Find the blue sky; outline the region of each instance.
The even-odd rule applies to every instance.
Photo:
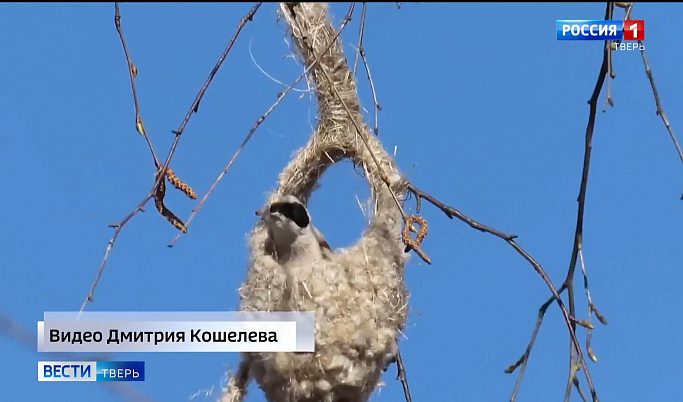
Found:
[[[413,183],[482,222],[519,235],[519,242],[542,264],[556,284],[564,278],[571,251],[589,99],[602,57],[602,42],[557,42],[554,28],[556,19],[603,19],[605,4],[403,4],[402,10],[389,3],[370,5],[364,42],[381,106],[380,137]],[[120,220],[150,190],[154,170],[144,140],[135,132],[133,104],[123,52],[113,24],[114,4],[4,4],[1,14],[0,108],[5,116],[0,134],[0,168],[3,184],[3,227],[0,231],[0,312],[32,332],[45,311],[77,311],[88,291],[112,231],[106,224]],[[595,330],[593,344],[600,363],[590,365],[599,396],[606,401],[675,400],[680,394],[683,319],[680,313],[683,252],[683,170],[658,116],[639,52],[615,52],[616,80],[611,83],[615,107],[598,114],[585,220],[584,245],[594,300],[611,323]],[[429,267],[414,257],[407,268],[407,282],[412,294],[409,324],[401,345],[414,401],[497,401],[509,399],[516,377],[503,372],[525,350],[540,303],[550,294],[534,270],[502,240],[475,231],[425,204],[430,231],[423,248],[435,262]],[[177,232],[150,207],[134,218],[120,236],[90,310],[235,310],[238,305],[237,289],[245,278],[247,257],[245,237],[257,220],[253,212],[262,205],[292,153],[306,142],[315,124],[316,105],[308,92],[292,93],[263,125],[175,248],[165,247]],[[165,156],[176,129],[249,4],[122,4],[123,27],[139,73],[137,82],[142,115],[158,153]],[[183,135],[172,168],[202,196],[255,121],[274,101],[283,87],[263,74],[251,58],[267,73],[288,85],[302,70],[292,57],[283,23],[276,23],[276,5],[266,3],[244,31]],[[218,387],[226,368],[236,368],[238,354],[120,354],[118,360],[146,360],[146,381],[133,386],[158,401],[186,401],[196,392]],[[683,12],[681,4],[637,4],[633,16],[646,20],[646,47],[659,90],[673,128],[683,130],[683,79],[680,74],[683,39],[676,16]],[[98,384],[36,382],[37,354],[14,340],[0,336],[0,376],[6,400],[110,401],[117,400]],[[351,244],[363,229],[364,219],[355,199],[367,199],[368,187],[346,162],[327,173],[310,206],[314,219],[334,248]],[[520,401],[561,400],[567,373],[568,334],[557,308],[552,306],[541,331],[520,394]],[[371,399],[378,402],[403,400],[393,366],[383,378],[388,384]],[[166,204],[185,220],[196,203],[170,190]],[[352,56],[360,20],[360,9],[342,37],[346,51]],[[369,86],[361,73],[359,94],[366,108],[373,107]],[[578,312],[587,317],[581,284],[577,282]],[[337,23],[346,14],[347,3],[331,7]],[[260,391],[253,385],[247,401],[263,401]],[[216,400],[213,394],[194,401]]]

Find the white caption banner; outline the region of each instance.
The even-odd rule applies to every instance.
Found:
[[[46,312],[44,321],[38,322],[38,352],[314,352],[314,312],[244,313],[236,312],[85,312],[81,314],[69,312]]]

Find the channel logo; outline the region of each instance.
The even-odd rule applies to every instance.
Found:
[[[645,36],[645,27],[644,29],[645,21],[643,20],[624,20],[623,41],[633,41],[644,40]]]
[[[635,41],[641,41],[645,39],[645,20],[557,20],[556,27],[557,40],[570,40],[574,41],[592,40]]]
[[[144,381],[145,377],[144,368],[144,361],[105,361],[101,362],[89,361],[68,361],[64,362],[54,361],[42,361],[38,363],[38,381]]]

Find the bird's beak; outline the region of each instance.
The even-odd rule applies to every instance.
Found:
[[[265,219],[268,215],[269,207],[267,204],[266,206],[262,208],[255,211],[256,216],[260,217],[261,219]]]

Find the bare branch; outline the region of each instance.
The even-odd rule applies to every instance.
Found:
[[[185,116],[178,129],[174,130],[175,138],[170,150],[164,163],[161,169],[164,173],[173,157],[181,136],[192,115],[198,112],[199,105],[205,93],[213,79],[225,60],[246,23],[253,20],[255,14],[263,3],[259,2],[243,17],[237,27],[233,36],[224,50],[216,64],[210,73],[204,84],[198,93],[190,108]],[[159,187],[160,183],[163,179],[163,174],[157,178],[155,185],[150,194],[154,194],[155,190]]]
[[[365,22],[367,6],[367,2],[363,2],[359,32],[359,40],[358,44],[356,48],[356,54],[354,60],[354,64],[352,72],[354,79],[357,75],[357,71],[358,61],[360,57],[360,50],[362,46],[364,37]]]
[[[164,164],[160,167],[155,155],[155,163],[158,169],[157,172],[164,172],[164,174],[157,174],[154,185],[145,198],[130,212],[118,223],[109,226],[115,229],[113,235],[107,245],[104,256],[99,268],[95,279],[85,300],[80,308],[79,313],[84,311],[88,303],[94,301],[94,292],[100,280],[109,258],[111,252],[117,239],[123,228],[138,212],[144,211],[145,204],[159,193],[161,186],[169,171],[169,165],[176,149],[181,135],[192,114],[198,110],[199,103],[218,70],[227,56],[239,34],[248,21],[251,21],[262,3],[259,2],[244,16],[237,27],[235,32],[229,43],[221,55],[216,65],[211,72],[209,76],[196,97],[189,111],[178,129],[174,131],[175,138]],[[124,37],[121,29],[118,2],[115,7],[115,25],[122,41]],[[134,88],[134,77],[136,69],[130,61],[125,42],[123,42],[124,49],[129,66],[131,77],[132,85]],[[134,90],[134,97],[136,105],[136,114],[139,118],[139,108],[136,93]],[[147,138],[144,126],[141,125],[140,133]],[[151,148],[151,143],[148,139],[148,143]],[[190,192],[186,193],[191,197]]]
[[[675,147],[682,164],[683,164],[683,151],[674,133],[671,125],[662,106],[661,101],[655,82],[645,51],[644,46],[642,41],[639,41],[640,49],[645,71],[650,83],[655,101],[656,105],[656,113],[661,119]],[[683,194],[680,199],[683,200]]]
[[[587,402],[587,400],[581,388],[580,383],[578,377],[576,377],[576,375],[573,375],[573,379],[572,384],[576,389],[583,402]],[[579,370],[580,368],[579,366],[575,366],[575,368],[574,373]],[[569,393],[567,393],[566,397],[566,401],[568,402],[569,398]]]
[[[410,392],[408,383],[404,364],[402,358],[400,350],[397,350],[396,363],[397,361],[397,378],[401,381],[403,389],[406,402],[412,402],[412,398]]]
[[[568,293],[568,301],[570,317],[575,317],[575,306],[573,280],[578,256],[583,244],[583,223],[592,145],[592,140],[595,124],[598,99],[610,68],[611,46],[610,42],[606,40],[603,49],[603,58],[596,83],[589,101],[589,115],[585,137],[584,158],[578,202],[577,220],[571,258],[566,277],[562,285],[558,290],[560,294],[566,289]],[[568,378],[565,396],[565,400],[569,398],[572,386],[576,380],[575,374],[577,365],[584,370],[593,401],[597,401],[597,395],[584,358],[578,345],[572,340],[570,347],[570,373]],[[540,307],[539,314],[531,339],[522,358],[520,375],[511,399],[515,399],[532,348],[535,342],[536,335],[541,325],[546,311],[553,299],[551,298]],[[612,20],[614,3],[607,2],[604,20]],[[588,352],[592,359],[596,358],[588,342]],[[576,332],[576,320],[571,322],[572,332]]]
[[[486,233],[490,233],[507,241],[517,238],[517,234],[507,234],[473,220],[454,208],[444,204],[429,194],[415,187],[412,183],[408,183],[408,189],[416,198],[416,202],[418,206],[416,210],[419,214],[420,210],[421,200],[424,199],[431,203],[447,215],[452,220],[454,216],[466,223],[471,227]]]
[[[663,108],[653,75],[646,55],[644,43],[641,39],[638,42],[646,74],[650,83],[656,106],[656,113],[661,119],[673,143],[679,158],[683,165],[683,151],[675,135]],[[624,20],[628,20],[632,19],[633,2],[615,2],[615,6],[619,7],[625,10],[625,15]],[[680,199],[683,200],[683,194]]]
[[[580,346],[577,339],[575,329],[575,319],[573,315],[568,312],[561,299],[558,292],[553,285],[545,271],[539,263],[515,241],[516,235],[506,234],[475,221],[454,208],[446,205],[436,199],[423,191],[418,189],[410,183],[407,183],[408,190],[415,195],[417,199],[423,198],[430,202],[445,213],[449,218],[456,217],[474,228],[484,232],[492,234],[504,240],[511,246],[525,259],[531,264],[546,284],[553,295],[548,304],[556,300],[562,311],[566,323],[569,329],[571,341],[580,352]],[[525,362],[521,359],[510,367],[505,371],[511,373],[517,367]],[[534,340],[539,329],[535,329],[532,339]],[[542,313],[539,311],[539,322],[542,318]],[[512,399],[514,400],[515,392]],[[528,350],[530,353],[530,346]]]
[[[122,29],[120,11],[118,1],[115,4],[115,18],[114,16],[115,26],[117,31],[123,48],[127,63],[130,78],[135,109],[135,126],[138,133],[144,137],[150,150],[152,156],[156,167],[159,168],[159,162],[153,146],[144,126],[144,124],[140,114],[140,108],[137,93],[135,80],[138,73],[138,69],[132,61],[130,56]]]
[[[110,239],[107,245],[104,256],[99,268],[95,279],[86,298],[83,303],[79,311],[79,316],[85,309],[88,303],[94,301],[94,294],[95,290],[98,285],[109,258],[111,252],[122,229],[138,212],[144,212],[144,207],[149,200],[154,196],[150,193],[131,211],[119,222],[115,224],[110,224],[109,226],[115,229],[113,235]]]
[[[363,45],[365,26],[367,8],[367,4],[365,1],[363,4],[359,36],[359,41],[358,43],[356,57],[354,61],[353,76],[356,77],[357,73],[357,67],[359,56],[362,59],[370,85],[373,98],[374,130],[376,137],[379,133],[378,120],[378,111],[381,111],[381,107],[377,99],[375,87],[367,60]]]
[[[513,373],[519,366],[520,368],[519,374],[511,398],[511,402],[515,400],[523,378],[529,357],[542,323],[547,308],[551,305],[555,298],[551,297],[539,310],[537,321],[530,340],[524,353],[517,361],[506,369],[505,372],[509,374]],[[557,293],[561,293],[563,289],[561,287]]]
[[[591,346],[592,333],[593,327],[591,323],[592,316],[594,311],[594,306],[590,292],[587,273],[584,260],[583,252],[582,248],[579,248],[579,258],[583,277],[584,281],[584,287],[587,299],[588,307],[588,318],[587,323],[591,325],[588,326],[584,325],[587,329],[586,346],[586,351],[589,357],[592,361],[597,362],[598,358],[594,353]]]

